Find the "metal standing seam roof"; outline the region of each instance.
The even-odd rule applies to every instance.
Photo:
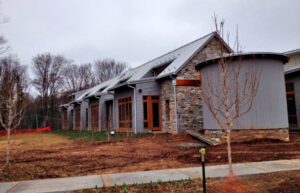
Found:
[[[287,70],[283,73],[285,73],[285,75],[292,74],[292,73],[300,71],[300,66],[298,66]]]
[[[222,40],[216,32],[213,32],[196,40],[178,48],[159,57],[137,67],[129,70],[116,77],[109,80],[101,83],[92,88],[86,90],[77,98],[72,102],[80,102],[89,97],[97,95],[106,94],[108,93],[108,90],[115,88],[125,83],[129,84],[140,80],[144,78],[147,73],[154,68],[158,67],[165,63],[171,62],[155,79],[159,79],[167,76],[174,75],[179,72],[184,65],[199,51],[204,47],[209,40],[216,36]],[[223,44],[230,50],[232,49],[225,43]]]
[[[300,48],[298,49],[296,49],[285,52],[282,54],[290,55],[298,53],[300,53]]]

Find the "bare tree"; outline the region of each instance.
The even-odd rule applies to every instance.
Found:
[[[57,113],[58,105],[59,104],[58,99],[58,95],[63,89],[64,77],[64,73],[67,65],[70,64],[70,60],[67,60],[64,56],[58,55],[52,55],[48,53],[38,55],[33,58],[33,71],[35,75],[35,79],[32,82],[35,87],[38,91],[40,95],[41,99],[41,113],[45,120],[44,125],[47,120],[48,116],[54,117]]]
[[[95,77],[98,83],[100,83],[110,79],[120,74],[127,68],[128,68],[127,64],[122,62],[117,62],[113,59],[106,59],[102,60],[98,60],[94,62],[94,66],[96,74]]]
[[[65,71],[64,74],[65,84],[64,84],[66,92],[67,91],[78,91],[92,87],[95,84],[95,80],[94,75],[92,71],[92,65],[89,63],[85,64],[79,65],[73,64],[68,66]]]
[[[228,51],[224,46],[224,44],[220,39],[218,53],[219,57],[218,64],[218,75],[213,76],[210,74],[201,72],[201,79],[202,97],[204,102],[219,126],[226,134],[227,146],[228,153],[229,173],[232,173],[231,139],[231,132],[234,126],[236,126],[236,121],[241,117],[250,111],[259,85],[260,75],[260,71],[252,65],[243,68],[242,58],[239,56],[237,61],[233,62],[232,57],[228,57]],[[223,19],[219,24],[216,16],[214,15],[213,19],[215,24],[216,30],[223,39],[224,24],[225,22]],[[240,44],[238,38],[238,29],[237,31],[234,48],[236,53],[240,52]],[[229,34],[228,39],[229,41]]]
[[[27,87],[26,75],[26,71],[24,67],[20,65],[18,59],[12,56],[10,56],[1,60],[1,64],[0,93],[0,121],[1,125],[7,132],[7,152],[6,165],[9,165],[10,155],[10,137],[11,131],[17,128],[20,124],[23,119],[26,104],[26,100],[27,102],[25,91]]]

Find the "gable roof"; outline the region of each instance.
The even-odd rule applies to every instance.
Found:
[[[138,81],[149,78],[150,77],[144,77],[153,69],[159,67],[169,62],[169,64],[155,79],[160,79],[171,75],[175,75],[208,43],[211,39],[215,37],[219,39],[223,43],[226,48],[232,52],[232,50],[223,40],[216,31],[211,33],[206,35],[198,39],[176,49],[137,67],[129,70],[107,81],[101,83],[92,88],[86,90],[79,95],[81,96],[76,97],[74,102],[79,102],[87,98],[94,96],[103,94],[107,94],[109,90],[112,90],[121,86],[129,84],[133,84]]]

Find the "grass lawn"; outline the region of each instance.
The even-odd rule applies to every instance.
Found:
[[[116,134],[109,143],[106,133],[92,132],[68,131],[55,131],[53,132],[18,135],[12,136],[11,157],[11,164],[8,168],[4,167],[6,155],[6,137],[0,137],[0,182],[50,178],[88,175],[123,172],[139,171],[200,166],[201,160],[199,153],[199,147],[183,147],[182,144],[193,143],[199,142],[186,134],[173,135],[169,134],[162,134],[132,135],[127,138],[127,134]],[[300,158],[300,133],[295,133],[290,136],[291,142],[282,142],[265,140],[243,143],[236,143],[232,144],[233,163],[241,162]],[[227,154],[226,145],[221,145],[207,147],[207,153],[206,157],[207,165],[223,164],[227,163]]]
[[[279,172],[264,174],[244,176],[240,177],[236,176],[233,178],[229,178],[207,179],[207,192],[210,193],[300,193],[300,171],[289,171],[287,172]],[[102,192],[113,193],[122,193],[126,192],[131,193],[140,193],[159,192],[163,193],[167,192],[182,193],[199,193],[203,192],[202,185],[202,179],[197,179],[195,180],[188,180],[174,181],[163,183],[159,182],[153,182],[149,184],[141,184],[129,185],[129,186],[125,184],[121,186],[107,187],[94,189],[75,191],[77,193],[98,193]]]

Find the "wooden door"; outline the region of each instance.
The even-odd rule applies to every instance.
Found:
[[[144,117],[144,127],[145,129],[149,129],[153,131],[160,131],[161,129],[161,117],[160,104],[160,100],[159,96],[144,96],[143,99]]]
[[[288,118],[290,127],[296,127],[298,126],[297,121],[296,102],[295,95],[294,84],[292,83],[287,83],[286,86],[287,101],[288,111]]]
[[[80,122],[81,118],[80,113],[80,108],[79,108],[75,110],[75,130],[80,130],[80,124],[81,120]]]
[[[93,105],[92,104],[91,111],[91,130],[95,131],[99,130],[99,105],[97,104]]]
[[[63,129],[68,129],[68,123],[67,110],[65,110],[63,114]]]

